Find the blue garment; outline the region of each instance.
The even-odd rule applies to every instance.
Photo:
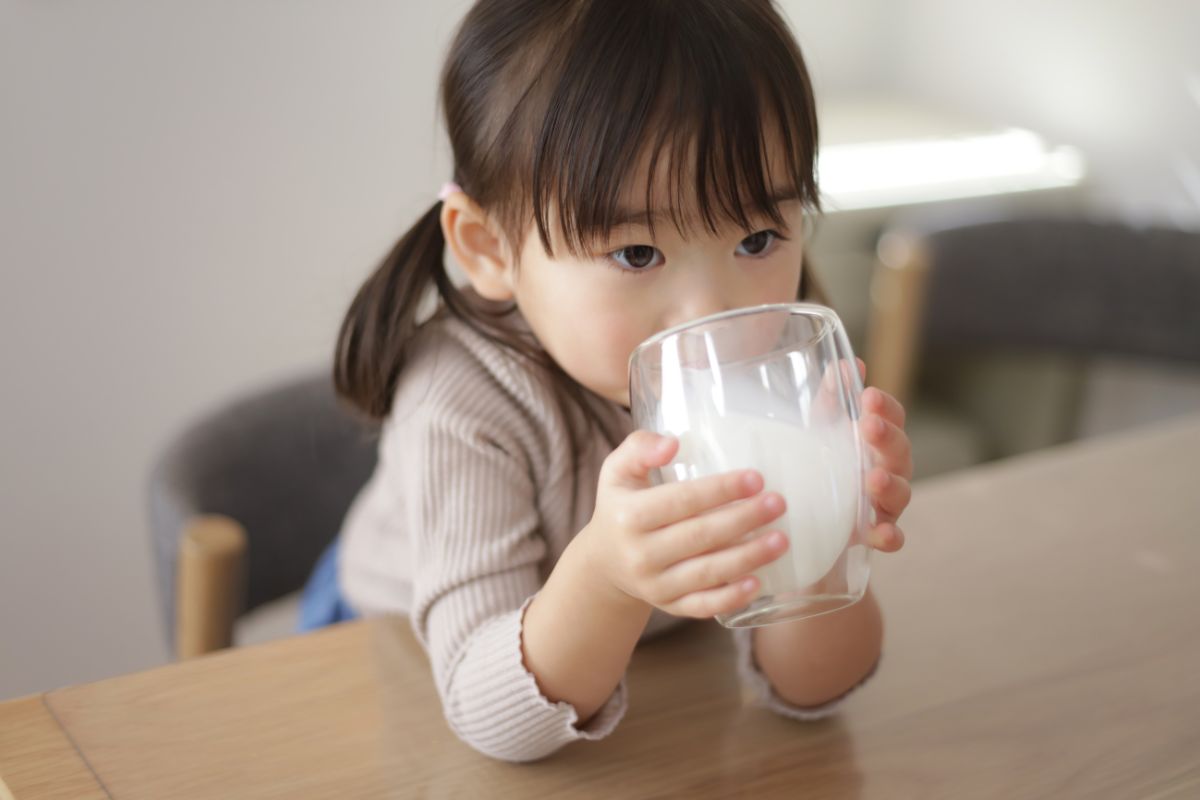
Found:
[[[335,539],[326,549],[317,562],[301,596],[298,625],[298,631],[303,633],[344,621],[355,619],[360,616],[346,601],[337,582],[340,539]]]

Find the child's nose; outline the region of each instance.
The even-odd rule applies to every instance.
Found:
[[[676,307],[682,318],[675,323],[679,324],[726,311],[735,307],[734,298],[729,290],[718,277],[703,274],[701,270],[696,270],[698,274],[694,275],[687,288],[681,295],[681,301]]]

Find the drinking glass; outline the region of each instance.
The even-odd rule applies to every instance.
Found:
[[[640,344],[630,358],[630,406],[637,427],[679,438],[677,457],[653,476],[656,482],[676,482],[749,467],[763,474],[766,491],[778,492],[787,500],[787,513],[746,538],[781,529],[791,543],[783,556],[754,572],[762,586],[748,606],[716,618],[726,627],[749,627],[820,615],[851,605],[864,595],[869,576],[868,532],[874,521],[864,482],[871,460],[859,426],[862,381],[844,327],[833,310],[811,303],[791,303],[734,310],[699,319],[663,332]]]

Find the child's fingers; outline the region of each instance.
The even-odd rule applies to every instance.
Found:
[[[904,431],[892,423],[879,416],[872,414],[863,418],[860,422],[860,429],[865,439],[876,451],[882,459],[880,466],[892,473],[908,479],[912,477],[911,443]]]
[[[602,468],[602,478],[612,483],[632,488],[638,488],[648,485],[650,472],[654,469],[668,464],[674,457],[678,449],[678,440],[673,437],[663,436],[646,430],[637,430],[630,434],[606,459]]]
[[[663,607],[669,613],[678,616],[706,619],[721,614],[731,613],[749,604],[759,592],[760,584],[757,578],[748,575],[733,582],[714,588],[686,595]]]
[[[662,575],[655,592],[668,600],[668,605],[687,595],[705,591],[733,582],[776,559],[787,549],[788,543],[787,537],[779,531],[771,531],[742,544],[685,560],[666,570]]]
[[[867,482],[870,496],[877,511],[877,516],[880,522],[894,522],[903,512],[911,500],[911,484],[905,479],[882,468],[876,467],[869,472]]]
[[[656,532],[645,540],[646,561],[655,569],[664,569],[700,554],[725,548],[740,541],[748,534],[779,518],[786,510],[786,502],[779,493],[769,492],[747,499],[724,505],[707,513],[687,517],[680,522]]]
[[[874,526],[868,537],[869,544],[875,549],[885,552],[894,552],[904,547],[905,537],[901,529],[891,521]]]
[[[891,395],[875,387],[870,387],[864,391],[862,398],[864,411],[878,415],[902,429],[906,422],[906,411],[903,405]]]
[[[631,500],[629,512],[623,522],[627,528],[644,531],[652,531],[754,495],[762,491],[764,484],[761,474],[752,470],[740,470],[726,473],[652,487],[644,490]]]

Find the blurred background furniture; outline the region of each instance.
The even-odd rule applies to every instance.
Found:
[[[152,469],[149,488],[150,522],[165,633],[171,649],[181,659],[231,645],[235,619],[244,613],[301,588],[324,547],[338,534],[344,513],[376,464],[375,436],[337,402],[328,374],[309,376],[233,401],[190,426],[169,444]]]
[[[1082,155],[1075,148],[1046,140],[1036,132],[975,118],[968,114],[911,99],[885,95],[820,98],[821,142],[818,161],[823,210],[805,236],[813,266],[846,328],[856,352],[864,355],[870,309],[869,290],[877,260],[876,249],[880,234],[909,218],[944,219],[995,214],[1049,214],[1074,212],[1083,200],[1087,169]]]
[[[811,264],[843,322],[856,351],[868,361],[868,382],[876,383],[876,373],[890,366],[876,361],[889,355],[869,350],[868,339],[876,311],[871,299],[877,266],[879,237],[909,220],[939,221],[1000,215],[1060,215],[1077,213],[1086,195],[1086,163],[1076,148],[1046,140],[1036,132],[989,121],[908,98],[884,95],[824,98],[819,110],[822,123],[819,167],[824,209],[806,238],[810,240]],[[918,478],[971,465],[990,457],[984,432],[966,416],[922,407],[910,410],[910,434],[913,438]],[[1045,381],[1075,385],[1055,365],[1044,368]],[[1023,357],[1020,372],[1034,370]]]
[[[872,281],[867,360],[872,369],[871,382],[901,398],[910,407],[909,430],[920,477],[1065,441],[1075,436],[1089,360],[1094,356],[1109,355],[1200,365],[1200,232],[1040,215],[892,230],[880,238],[878,266]]]

